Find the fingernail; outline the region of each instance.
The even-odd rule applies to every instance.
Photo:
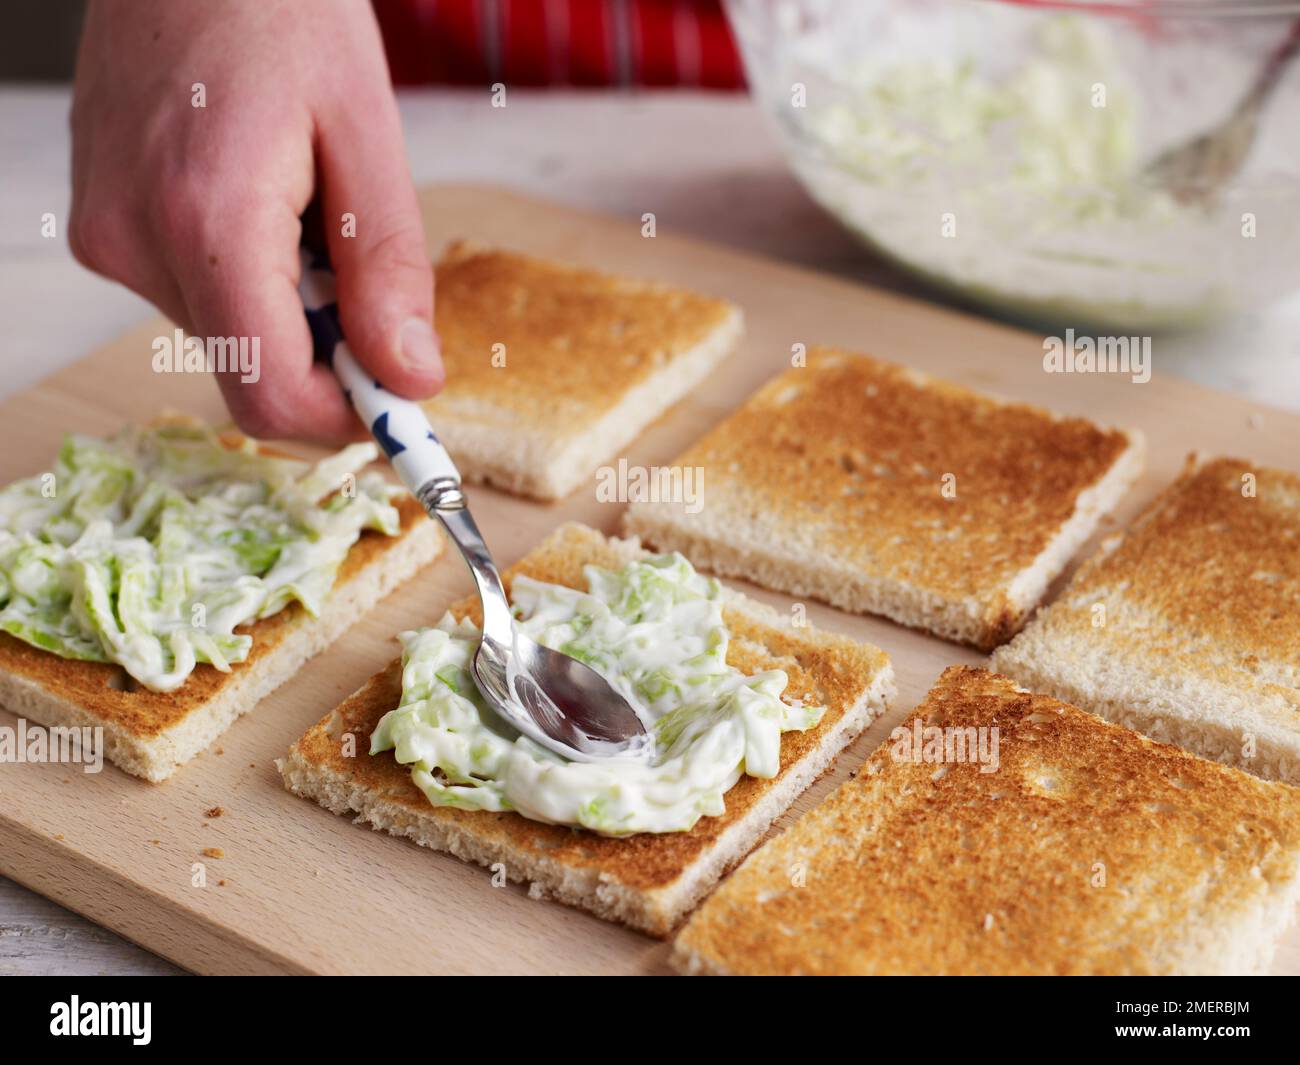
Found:
[[[404,321],[399,334],[401,358],[408,368],[425,373],[437,367],[440,363],[439,345],[430,324],[422,318],[412,317]]]

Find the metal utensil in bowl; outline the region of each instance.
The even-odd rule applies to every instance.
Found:
[[[1183,203],[1212,203],[1219,195],[1224,185],[1240,171],[1255,140],[1261,115],[1287,68],[1300,52],[1300,18],[1292,23],[1288,33],[1269,57],[1233,111],[1217,125],[1189,141],[1175,146],[1160,154],[1146,169],[1146,178],[1153,185],[1165,188]]]
[[[434,518],[438,519],[466,562],[478,590],[483,610],[482,638],[470,671],[487,707],[520,732],[559,755],[574,761],[648,757],[654,745],[635,709],[600,674],[582,662],[532,641],[516,627],[498,570],[467,505],[458,470],[418,404],[389,392],[359,365],[343,337],[338,315],[335,280],[327,258],[303,249],[300,291],[309,322],[316,359],[330,364],[354,408],[389,459],[404,484]]]

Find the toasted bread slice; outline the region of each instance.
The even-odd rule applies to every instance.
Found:
[[[1267,778],[1300,783],[1300,476],[1229,457],[1199,464],[1195,460],[1122,536],[1113,537],[1079,570],[1061,596],[994,657],[994,667],[1026,684],[1165,741]]]
[[[789,675],[788,696],[828,707],[817,728],[783,735],[780,772],[771,780],[744,776],[727,795],[724,815],[702,818],[689,832],[610,838],[581,830],[533,822],[515,813],[492,813],[432,806],[391,753],[367,755],[367,741],[382,716],[398,704],[401,691],[400,662],[394,662],[306,733],[279,764],[287,788],[339,814],[352,814],[373,827],[486,866],[501,863],[510,879],[530,882],[534,897],[550,897],[662,937],[751,848],[771,824],[844,747],[880,714],[894,691],[892,666],[880,650],[808,628],[796,628],[771,609],[736,595],[723,610],[732,638],[727,661],[748,674],[779,667]],[[571,587],[586,587],[582,571],[588,563],[615,569],[643,554],[634,541],[610,540],[583,525],[569,523],[560,528],[505,575],[507,586],[518,573]],[[462,602],[453,612],[479,619],[478,603]],[[358,753],[346,757],[341,738],[351,735]]]
[[[724,301],[644,281],[635,281],[462,242],[451,245],[437,266],[437,323],[447,375],[447,388],[425,408],[465,477],[548,501],[568,495],[647,425],[694,388],[733,348],[743,328],[740,309]]]
[[[950,667],[909,720],[829,799],[755,854],[699,909],[675,941],[674,963],[681,971],[747,974],[1208,974],[1264,972],[1300,895],[1300,789],[1270,783],[1157,743],[1044,695],[1026,693],[1006,678],[970,667]],[[966,731],[967,751],[979,735],[998,738],[997,759],[957,761],[957,744],[943,763],[913,759],[898,737],[914,737],[917,725]]]
[[[807,365],[790,369],[765,385],[738,410],[676,460],[675,466],[702,470],[702,491],[696,504],[635,501],[626,513],[625,528],[655,547],[679,549],[706,569],[796,595],[809,595],[850,611],[875,613],[988,651],[1017,632],[1052,580],[1141,471],[1144,446],[1137,435],[982,395],[909,369],[824,347],[807,352]]]
[[[0,632],[0,707],[47,726],[103,727],[104,756],[129,773],[153,782],[163,781],[334,640],[393,589],[439,555],[444,548],[441,532],[409,495],[398,502],[403,531],[396,537],[365,531],[346,557],[319,617],[313,618],[296,602],[279,613],[235,630],[254,637],[247,659],[226,673],[201,662],[180,689],[159,693],[139,686],[116,664],[65,659]]]

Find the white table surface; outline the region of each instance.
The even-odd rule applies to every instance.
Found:
[[[658,226],[910,292],[916,287],[870,257],[805,195],[787,171],[760,115],[741,96],[697,94],[528,93],[511,89],[506,108],[490,108],[486,92],[404,91],[401,104],[415,181],[481,181],[498,183],[579,207],[635,219],[653,210]],[[65,228],[68,198],[67,90],[0,87],[0,288],[4,303],[0,353],[0,397],[20,389],[85,354],[154,313],[144,300],[83,270],[67,251]],[[1158,369],[1300,411],[1300,297],[1207,333],[1159,338]],[[167,962],[0,877],[0,974],[122,974],[179,972]],[[58,217],[58,240],[41,238],[41,215],[51,210]]]

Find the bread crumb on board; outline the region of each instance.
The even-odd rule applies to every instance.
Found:
[[[220,848],[211,847],[213,848],[206,848],[201,851],[201,856],[217,859],[224,858],[224,851]]]

